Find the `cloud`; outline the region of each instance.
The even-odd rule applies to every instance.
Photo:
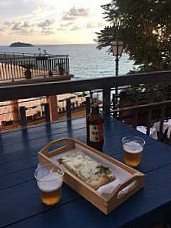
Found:
[[[41,31],[42,34],[47,35],[54,34],[53,28],[50,26],[52,25],[56,22],[55,21],[54,19],[46,19],[45,21],[41,22],[37,25],[39,28],[42,28]]]
[[[56,31],[66,31],[66,28],[60,27],[56,29],[58,30]]]
[[[50,6],[43,5],[39,5],[39,6],[35,8],[32,12],[32,13],[33,16],[38,15],[36,16],[45,15],[53,10]]]
[[[24,28],[29,28],[30,26],[31,25],[27,22],[24,22],[23,27]]]
[[[31,13],[39,4],[40,0],[29,0],[28,2],[25,0],[0,0],[0,14],[1,20],[5,20],[22,16],[25,16]]]
[[[20,35],[29,35],[34,33],[35,31],[35,24],[32,24],[27,21],[20,22],[18,21],[14,22],[16,21],[5,21],[3,24],[4,32],[5,32],[11,35],[11,34]]]
[[[25,29],[17,31],[16,29],[15,34],[16,35],[24,36],[22,35],[27,36],[34,34],[35,33],[35,29],[33,28],[29,29]]]
[[[71,22],[69,22],[65,24],[61,24],[61,26],[68,27],[74,24]]]
[[[43,27],[41,28],[45,27],[48,27],[52,25],[53,23],[54,25],[55,20],[53,19],[47,19],[43,22],[40,22],[38,25],[38,27]]]
[[[68,12],[64,12],[66,13],[64,14],[62,19],[65,20],[75,20],[79,17],[85,17],[89,16],[90,12],[90,10],[86,8],[76,8],[75,7],[71,8]]]
[[[20,22],[16,23],[12,26],[12,28],[10,29],[14,30],[19,31],[23,29]]]
[[[71,8],[67,14],[70,16],[80,17],[81,16],[85,17],[89,15],[89,9],[81,8],[76,9],[74,6],[73,8]]]
[[[20,23],[22,22],[6,22],[4,23],[5,25],[10,27],[11,25],[11,30],[16,31],[21,31],[25,30],[29,28],[29,29],[33,29],[34,25],[35,24],[29,24],[31,23],[24,21],[26,22]]]
[[[88,22],[86,26],[88,29],[100,28],[104,26],[104,23],[100,22],[96,23],[97,22]]]
[[[38,34],[42,34],[47,35],[54,34],[54,30],[51,26],[55,23],[55,20],[53,19],[47,19],[43,21],[38,23],[31,23],[27,21],[19,22],[21,21],[5,21],[3,24],[2,28],[4,28],[9,34],[24,35]]]
[[[73,17],[66,15],[64,15],[62,19],[65,20],[75,20],[76,18],[77,17]]]
[[[72,31],[76,31],[82,29],[82,28],[77,26],[73,26],[71,30]]]
[[[67,23],[61,23],[57,29],[57,31],[63,31],[70,30],[71,29],[71,25],[72,27],[74,23],[73,22],[69,22]]]
[[[45,35],[49,35],[54,34],[54,32],[52,28],[43,27],[41,33]]]
[[[6,21],[4,22],[4,26],[10,26],[15,22]]]

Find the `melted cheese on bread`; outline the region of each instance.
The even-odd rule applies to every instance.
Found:
[[[78,177],[85,182],[90,186],[96,189],[101,186],[115,179],[114,175],[110,169],[100,164],[87,155],[81,152],[77,152],[79,151],[75,152],[74,152],[70,155],[63,156],[59,161],[62,164],[69,170]]]

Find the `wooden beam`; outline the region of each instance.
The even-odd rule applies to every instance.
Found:
[[[110,88],[107,88],[103,89],[103,113],[108,116],[110,116]]]
[[[58,118],[57,103],[57,96],[55,95],[51,96],[48,96],[47,99],[46,98],[48,105],[49,103],[50,117],[50,121],[52,122],[57,120]]]
[[[12,113],[13,118],[14,122],[18,123],[19,121],[19,109],[18,100],[17,99],[15,100],[10,101]]]
[[[0,100],[3,101],[18,99],[22,99],[27,98],[43,96],[48,96],[56,94],[63,94],[67,93],[87,91],[97,89],[113,88],[116,86],[121,86],[141,84],[158,83],[166,83],[171,82],[171,71],[167,71],[165,72],[157,72],[142,74],[137,74],[125,76],[111,77],[101,78],[97,78],[85,80],[80,80],[53,82],[42,82],[31,84],[16,85],[0,86]]]

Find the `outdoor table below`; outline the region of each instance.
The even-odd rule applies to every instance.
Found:
[[[74,119],[69,121],[64,121],[7,132],[2,133],[0,137],[0,154],[1,158],[0,163],[0,227],[20,228],[35,227],[47,228],[56,227],[100,227],[151,227],[158,223],[171,220],[171,148],[120,122],[106,117],[104,125],[105,139],[103,152],[123,162],[123,154],[121,142],[122,137],[129,135],[137,135],[145,139],[146,143],[143,153],[142,163],[136,169],[146,174],[145,187],[134,195],[108,215],[104,214],[89,202],[65,184],[63,186],[62,199],[59,204],[49,207],[41,203],[38,190],[34,176],[34,171],[37,165],[37,152],[50,141],[64,137],[72,137],[84,142],[86,141],[86,123],[85,118]]]

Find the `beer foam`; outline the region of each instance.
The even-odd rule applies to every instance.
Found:
[[[131,153],[139,153],[143,151],[143,146],[137,142],[135,141],[129,141],[131,142],[127,142],[123,144],[123,147],[124,151]]]
[[[45,192],[49,192],[59,189],[61,187],[63,180],[63,178],[61,177],[62,176],[56,173],[49,173],[48,175],[44,176],[37,181],[37,186],[38,184],[39,189]]]

